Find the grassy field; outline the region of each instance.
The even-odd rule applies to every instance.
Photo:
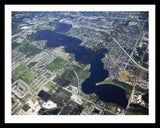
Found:
[[[26,83],[30,85],[35,78],[38,74],[38,73],[32,70],[28,70],[28,71],[24,73],[21,77],[21,79],[25,81]]]
[[[71,93],[68,91],[64,89],[61,90],[61,91],[68,96],[71,97],[72,93]]]
[[[53,72],[56,71],[57,71],[61,68],[63,67],[63,66],[67,61],[63,58],[59,56],[60,57],[58,57],[48,65],[47,64],[46,68]]]
[[[30,105],[29,107],[26,103],[22,108],[26,113],[30,108]]]
[[[140,92],[144,93],[148,92],[148,89],[144,89],[140,87],[137,85],[136,87],[135,85],[135,90],[139,91]]]
[[[38,62],[32,62],[27,66],[30,68],[31,68]]]
[[[12,73],[12,82],[13,82],[18,79],[21,79],[28,84],[31,84],[32,82],[38,74],[38,73],[34,71],[29,69],[25,66],[23,65],[21,65],[15,69]]]
[[[21,77],[19,76],[21,76],[27,71],[29,70],[23,65],[21,65],[18,67],[13,71],[12,72],[12,82],[13,82],[18,79]]]
[[[139,104],[133,104],[136,106],[129,106],[129,108],[127,110],[127,115],[148,115],[149,113],[149,112],[148,108],[140,106]]]
[[[119,76],[118,79],[120,81],[130,85],[134,85],[135,81],[135,77],[128,72],[129,71],[123,70],[119,70],[118,73]]]
[[[104,115],[114,115],[114,114],[106,110],[104,111]]]
[[[12,49],[16,48],[17,46],[18,50],[19,51],[25,54],[27,56],[25,57],[30,57],[35,55],[41,52],[41,50],[29,44],[30,40],[24,39],[25,40],[21,41],[22,42],[18,44],[16,43],[13,45],[12,46],[13,48]]]
[[[84,80],[88,78],[89,77],[91,73],[90,74],[89,70],[84,70],[86,71],[80,70],[82,71],[78,72],[78,75],[80,80]]]
[[[45,86],[50,89],[54,88],[55,86],[56,88],[56,84],[52,83],[53,82],[48,82]]]

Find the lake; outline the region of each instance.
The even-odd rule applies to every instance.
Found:
[[[61,46],[65,46],[65,52],[69,53],[73,53],[75,56],[75,60],[84,64],[91,64],[91,66],[90,70],[91,74],[89,78],[86,79],[82,84],[82,91],[87,94],[95,93],[99,98],[101,100],[108,102],[114,103],[124,108],[127,106],[128,102],[128,99],[127,101],[125,90],[121,88],[114,85],[105,84],[96,86],[96,83],[100,82],[107,78],[108,76],[108,71],[103,68],[103,64],[101,60],[105,55],[104,54],[109,50],[105,49],[101,50],[93,58],[88,60],[89,61],[84,61],[84,57],[86,56],[90,56],[89,52],[90,53],[93,52],[92,50],[83,46],[81,46],[79,45],[83,42],[81,40],[73,37],[66,36],[65,33],[68,32],[71,27],[71,25],[63,24],[65,23],[59,23],[61,24],[57,24],[57,28],[55,31],[45,30],[40,31],[38,35],[35,38],[35,40],[48,40],[47,45],[47,47],[52,48],[53,48]]]

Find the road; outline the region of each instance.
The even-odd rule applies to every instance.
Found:
[[[96,106],[104,110],[106,110],[115,115],[117,114],[115,113],[114,113],[111,111],[107,109],[106,109],[99,105],[94,103],[94,102],[91,101],[87,99],[86,98],[79,95],[80,93],[79,94],[80,90],[79,78],[71,63],[67,58],[65,58],[72,68],[77,78],[78,84],[78,94],[73,93],[72,91],[64,87],[62,88],[64,89],[75,95],[79,96],[81,99],[86,100],[86,101],[91,103]]]
[[[113,31],[110,27],[109,29],[105,28],[108,30],[97,28],[95,28],[88,25],[89,26],[85,25],[82,25],[76,24],[72,22],[71,23],[73,27],[83,27],[91,29],[94,29],[96,31],[101,31],[106,32]]]
[[[115,115],[117,115],[117,114],[107,109],[106,109],[99,105],[89,100],[84,97],[83,97],[78,94],[73,93],[72,91],[64,87],[62,88],[64,89],[75,95],[79,96],[81,99],[85,100],[90,103],[91,103],[96,106],[104,110],[106,110]]]
[[[114,37],[112,37],[113,39],[119,46],[126,54],[136,66],[145,71],[147,71],[149,70],[145,68],[140,65],[128,54],[118,42]]]
[[[127,112],[127,110],[131,102],[132,97],[134,96],[135,88],[137,82],[137,78],[133,88],[131,95],[128,101],[127,108],[126,106],[125,116]]]
[[[132,50],[131,55],[130,53],[130,57],[132,57],[134,52],[137,47],[137,45],[141,42],[143,34],[143,32],[142,28],[140,24],[138,24],[138,28],[140,29],[140,34],[138,39]],[[126,68],[130,60],[131,59],[129,59],[125,67]]]
[[[131,56],[126,52],[127,51],[123,49],[123,48],[114,37],[112,37],[113,39],[119,46],[126,54],[135,65],[141,69],[145,71],[148,71],[148,69],[143,67],[143,66],[140,65],[131,57],[133,53],[132,52]],[[81,27],[85,27],[96,30],[97,31],[103,31],[108,33],[108,31],[113,31],[110,29],[111,30],[106,30],[94,28],[89,26],[81,25],[78,26]],[[77,26],[75,25],[72,23],[73,26]],[[139,41],[137,41],[136,46],[138,42]],[[132,48],[134,49],[137,47]]]
[[[143,31],[141,25],[139,23],[138,27],[140,30],[140,34],[138,39],[135,45],[134,46],[132,51],[130,55],[132,57],[135,49],[136,49],[138,44],[142,41]]]
[[[73,70],[77,78],[78,88],[78,92],[79,94],[80,90],[79,78],[71,63],[67,58],[65,58],[68,63],[69,63]]]

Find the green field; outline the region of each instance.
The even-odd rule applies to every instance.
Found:
[[[114,115],[114,114],[106,110],[104,111],[104,115]]]
[[[26,45],[21,45],[23,46],[19,47],[19,51],[25,54],[27,56],[25,57],[30,57],[35,55],[41,52],[41,50],[37,48],[32,46],[29,44],[24,44]]]
[[[26,112],[30,109],[30,105],[29,107],[26,103],[25,105],[23,105],[22,109]]]
[[[148,91],[148,89],[144,89],[138,86],[135,86],[135,90],[143,93],[147,93]]]
[[[50,89],[54,88],[55,86],[56,88],[56,84],[52,83],[53,82],[48,82],[45,86]]]
[[[81,70],[82,71],[78,72],[78,75],[80,80],[84,80],[88,78],[90,75],[91,74],[89,70],[83,70],[85,71]]]
[[[39,49],[31,45],[30,46],[30,42],[29,44],[30,40],[24,39],[24,40],[20,42],[22,43],[18,43],[14,42],[12,45],[12,49],[17,48],[19,49],[17,50],[25,54],[27,56],[25,57],[30,57],[35,55],[41,52],[42,50]]]
[[[21,79],[25,81],[26,83],[30,85],[35,78],[38,74],[38,73],[32,70],[28,70],[28,71],[24,73],[21,77]]]
[[[73,94],[68,91],[64,89],[61,89],[61,93],[62,92],[68,96],[71,97],[71,95]]]
[[[23,65],[21,65],[15,69],[12,73],[12,82],[13,82],[18,79],[21,79],[28,84],[31,84],[32,82],[38,74],[38,73],[34,71],[29,69],[25,66]]]
[[[63,66],[67,61],[63,58],[59,56],[54,60],[50,63],[50,64],[46,66],[46,68],[53,72],[57,71],[61,68],[63,67]]]
[[[30,68],[31,68],[38,62],[32,62],[27,66]]]
[[[21,65],[18,67],[13,71],[12,72],[12,82],[13,82],[18,79],[28,70],[24,65]]]
[[[129,108],[127,110],[127,115],[148,115],[149,111],[149,109],[145,107],[141,106],[138,104],[132,104],[134,103],[130,104]],[[130,106],[133,105],[135,106]]]

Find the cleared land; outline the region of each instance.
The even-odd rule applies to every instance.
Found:
[[[119,70],[118,73],[118,77],[119,75],[118,80],[120,81],[130,85],[134,85],[135,81],[135,77],[128,72],[129,71],[123,70]]]

